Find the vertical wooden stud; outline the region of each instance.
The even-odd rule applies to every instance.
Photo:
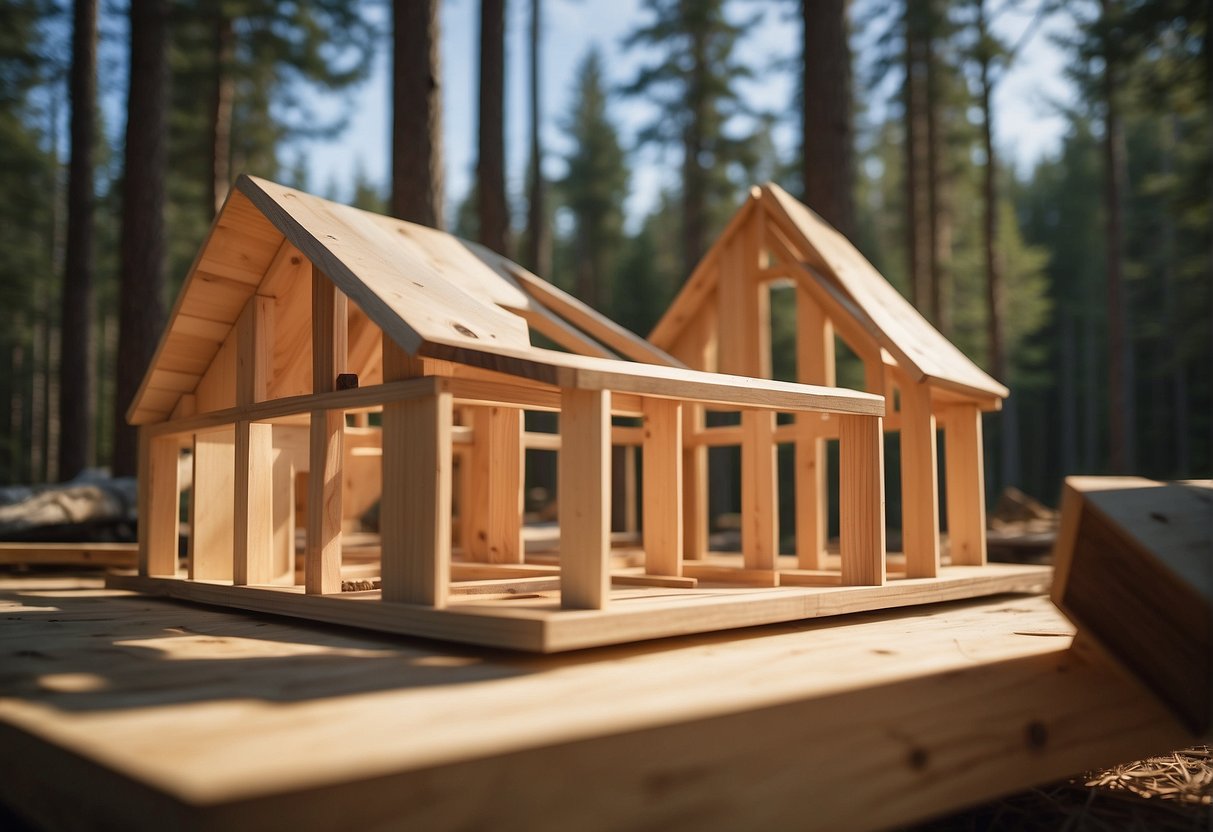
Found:
[[[273,471],[273,429],[271,424],[241,420],[236,425],[235,433],[234,532],[234,553],[233,582],[237,585],[260,585],[270,583],[274,576]]]
[[[341,411],[313,411],[311,417],[308,494],[307,545],[305,556],[305,587],[309,594],[340,593],[342,510],[344,415]],[[348,307],[346,299],[323,273],[313,266],[312,275],[312,300],[313,392],[320,393],[334,391],[336,377],[346,370]]]
[[[521,522],[523,503],[523,430],[522,411],[518,408],[487,406],[470,408],[473,431],[473,443],[469,457],[469,501],[462,509],[467,512],[469,523],[463,527],[469,533],[463,544],[464,550],[472,560],[492,563],[521,563],[523,559],[522,526]]]
[[[795,481],[798,566],[803,569],[823,569],[826,551],[828,524],[827,462],[825,440],[820,436],[821,414],[800,412],[796,417],[798,426],[795,450]],[[834,328],[822,309],[803,286],[798,284],[796,290],[797,328],[797,373],[800,383],[834,387],[836,366]]]
[[[382,596],[384,601],[411,603],[440,608],[446,606],[450,579],[452,466],[451,455],[452,396],[440,390],[431,395],[385,405],[383,413],[383,492],[380,511],[380,529],[382,541]]]
[[[192,497],[190,501],[190,529],[188,578],[192,580],[215,581],[231,581],[233,574],[233,502],[235,456],[234,451],[235,429],[230,426],[194,435],[194,450]]]
[[[647,398],[643,400],[644,415],[643,462],[643,543],[645,554],[645,572],[655,575],[681,575],[681,561],[683,549],[682,412],[682,406],[675,400]]]
[[[272,469],[272,492],[273,564],[272,575],[275,580],[293,579],[295,559],[295,490],[296,470],[293,454],[283,449],[274,449]]]
[[[902,377],[900,381],[901,425],[900,433],[903,549],[906,557],[907,578],[937,577],[939,562],[939,527],[936,423],[931,407],[930,386]]]
[[[885,529],[884,506],[883,430],[881,418],[846,414],[839,417],[840,440],[840,538],[843,585],[865,585],[878,586],[885,584]]]
[[[947,408],[945,435],[946,495],[951,558],[952,563],[958,565],[984,565],[987,558],[981,413],[974,404],[960,404]]]
[[[696,560],[704,558],[708,550],[708,510],[707,483],[708,465],[707,448],[700,445],[687,445],[682,450],[683,484],[682,511],[683,515],[683,555],[685,559]],[[688,404],[682,407],[683,417],[683,438],[703,430],[705,419],[703,406],[698,404]]]
[[[567,389],[562,391],[560,421],[561,445],[558,482],[561,556],[561,603],[563,608],[586,609],[601,609],[606,606],[609,594],[610,502],[610,459],[611,435],[609,391]]]
[[[139,511],[139,574],[146,576],[171,576],[176,575],[178,556],[180,483],[179,478],[179,440],[172,436],[151,437],[146,427],[139,427],[139,470],[138,489]]]
[[[778,553],[778,481],[776,465],[776,448],[774,440],[775,413],[770,411],[742,411],[742,553],[746,569],[775,570]]]

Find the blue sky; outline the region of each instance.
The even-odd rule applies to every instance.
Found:
[[[545,172],[553,178],[563,170],[562,156],[569,148],[559,124],[571,107],[571,88],[577,64],[592,45],[602,49],[611,80],[619,84],[630,78],[645,55],[623,50],[622,39],[645,15],[641,0],[544,0],[543,69]],[[1048,21],[1030,41],[995,92],[996,140],[1004,159],[1013,160],[1020,171],[1057,148],[1066,126],[1056,103],[1072,101],[1073,94],[1063,75],[1066,58],[1048,35],[1070,25],[1061,17]],[[442,49],[448,210],[461,200],[470,183],[475,157],[478,3],[474,0],[445,0],[442,15]],[[334,140],[301,145],[311,189],[347,196],[358,165],[376,182],[387,182],[390,111],[388,83],[389,53],[381,49],[371,79],[352,94],[354,115],[347,130]],[[789,16],[793,3],[733,4],[740,15],[766,9],[761,25],[740,44],[741,57],[754,67],[763,80],[744,85],[743,92],[752,106],[788,114],[794,82],[789,71],[763,71],[777,58],[794,56],[799,47],[799,22]],[[507,154],[511,191],[521,194],[526,162],[528,0],[513,0],[507,8]],[[651,207],[661,187],[676,183],[676,156],[664,161],[650,148],[634,156],[633,194],[627,210],[633,217]],[[653,111],[643,102],[615,97],[611,112],[628,142]],[[994,24],[1006,41],[1014,41],[1026,27],[1035,4],[1027,2],[1025,12],[1007,11]],[[782,153],[794,149],[793,118],[774,137]],[[881,115],[884,94],[873,94],[864,102],[870,118]],[[856,38],[855,49],[865,49],[862,38]]]

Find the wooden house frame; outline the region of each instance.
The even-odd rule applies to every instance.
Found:
[[[397,632],[539,651],[553,651],[1028,588],[1041,580],[1039,570],[998,569],[885,587],[882,437],[883,397],[869,393],[695,371],[504,258],[447,234],[343,206],[259,179],[240,177],[191,270],[128,418],[140,427],[140,574],[111,578],[113,584],[198,601]],[[745,435],[768,439],[769,458],[750,470],[755,491],[772,483],[777,412],[827,418],[841,439],[841,566],[833,572],[780,569],[774,547],[746,552],[741,563],[695,563],[702,526],[685,526],[684,483],[705,437],[687,429],[707,409],[740,412]],[[526,448],[559,450],[559,561],[534,562],[525,553],[521,518]],[[643,547],[632,561],[611,557],[609,456],[613,444],[641,449]],[[375,501],[379,511],[374,581],[343,581],[343,548],[351,517]],[[525,429],[524,411],[558,411],[559,434],[533,434]],[[184,495],[190,528],[185,568],[178,561],[178,530]],[[182,481],[182,451],[192,451],[192,481]],[[770,525],[770,503],[753,506],[759,524]],[[535,332],[568,351],[534,347]],[[296,552],[295,525],[306,527],[302,555]]]
[[[884,429],[900,435],[903,563],[897,559],[897,568],[913,579],[941,575],[937,430],[942,428],[945,437],[946,493],[951,565],[986,564],[984,489],[981,413],[998,409],[1009,391],[974,364],[939,332],[881,275],[846,238],[775,184],[756,188],[697,267],[648,339],[695,369],[771,378],[770,288],[778,284],[794,286],[796,310],[796,373],[801,383],[834,386],[836,369],[835,336],[863,362],[864,390],[885,396]],[[796,556],[801,569],[820,569],[827,561],[825,440],[839,437],[836,424],[810,414],[799,416],[795,429]],[[689,511],[706,511],[702,496],[688,502]],[[755,531],[743,527],[743,547],[763,544],[745,541]],[[704,521],[697,515],[686,522],[698,526]]]

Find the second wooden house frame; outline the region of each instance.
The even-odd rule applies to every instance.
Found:
[[[140,426],[140,575],[113,579],[119,585],[182,598],[397,632],[531,650],[551,651],[1021,589],[1040,582],[1039,570],[995,569],[885,587],[881,396],[691,370],[501,257],[447,235],[341,206],[265,181],[242,176],[199,255],[129,418]],[[774,437],[778,412],[831,419],[842,439],[842,565],[833,572],[779,568],[777,542],[724,566],[688,560],[685,494],[698,438],[685,432],[688,416],[706,409],[738,412],[746,435]],[[529,562],[521,536],[525,449],[528,443],[559,451],[559,562]],[[639,446],[642,459],[642,554],[634,564],[611,557],[611,445]],[[344,580],[345,531],[369,502],[378,502],[377,580]],[[523,420],[525,411],[558,412],[560,434],[529,438]],[[184,568],[178,558],[178,522],[183,495],[188,505],[189,543]],[[754,470],[756,491],[775,477],[773,444],[767,468]],[[531,345],[532,329],[575,353]],[[304,519],[303,549],[296,553],[295,513]],[[182,478],[183,449],[192,455],[191,481]],[[755,506],[758,523],[768,522],[773,504]],[[455,500],[455,468],[465,485]],[[463,530],[455,535],[456,501]]]

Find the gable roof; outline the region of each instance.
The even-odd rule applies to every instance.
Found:
[[[773,223],[787,240],[805,256],[806,262],[798,264],[808,278],[816,281],[840,302],[878,345],[893,355],[904,370],[920,381],[931,381],[983,398],[1009,396],[1007,388],[987,374],[938,331],[875,268],[852,243],[811,210],[774,183],[768,183],[753,192],[716,244],[720,246],[728,235],[736,232],[742,215],[752,212],[750,221]],[[671,349],[685,327],[691,322],[700,303],[710,294],[721,270],[697,268],[648,338],[660,348]],[[713,256],[715,245],[701,263],[701,267]]]
[[[314,264],[387,335],[412,355],[448,356],[461,351],[514,357],[533,352],[528,324],[579,354],[607,358],[622,356],[641,362],[679,367],[681,363],[569,295],[488,249],[436,230],[331,202],[263,179],[241,176],[221,209],[185,281],[149,369],[126,415],[133,425],[167,420],[181,396],[193,392],[223,345],[248,300],[267,285]]]

